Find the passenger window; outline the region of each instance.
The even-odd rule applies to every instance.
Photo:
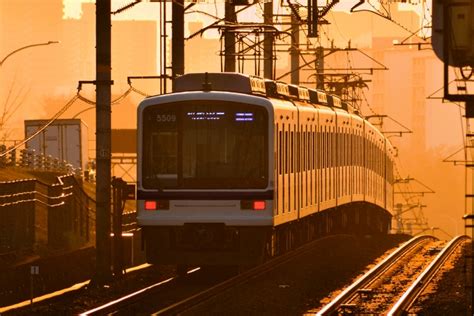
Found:
[[[294,135],[292,130],[290,133],[290,167],[289,169],[290,173],[293,173],[293,159],[294,155],[293,144],[293,139]]]
[[[283,167],[282,169],[283,148],[282,143],[283,133],[280,129],[278,136],[278,157],[279,155],[278,168],[279,168],[278,172],[281,176],[283,169],[282,171]]]
[[[284,173],[287,174],[288,172],[288,150],[289,152],[288,143],[288,131],[285,131],[284,134],[284,154],[285,158],[284,165]]]

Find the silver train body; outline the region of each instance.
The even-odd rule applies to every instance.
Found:
[[[180,266],[195,265],[252,265],[325,234],[343,232],[367,234],[386,233],[390,227],[390,214],[393,204],[393,170],[394,148],[381,132],[337,97],[323,92],[233,73],[214,73],[210,74],[188,74],[177,79],[174,93],[148,98],[141,102],[138,109],[138,183],[137,192],[138,224],[142,227],[147,260],[153,263],[176,264]]]

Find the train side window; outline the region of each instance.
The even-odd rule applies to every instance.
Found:
[[[311,156],[311,168],[312,170],[316,169],[315,156],[316,158],[316,139],[315,126],[312,126],[311,131],[311,141],[312,145]]]
[[[373,147],[373,143],[371,138],[370,141],[370,158],[371,166],[371,170],[374,171],[374,162]]]
[[[341,159],[340,163],[343,168],[345,165],[345,161],[346,149],[345,134],[345,130],[346,129],[342,128],[342,132],[340,136],[342,142],[341,149]]]
[[[331,165],[331,159],[330,161],[331,155],[330,157],[331,150],[330,145],[331,147],[330,136],[330,129],[328,126],[326,133],[326,168],[329,168]]]
[[[340,148],[341,150],[339,154],[338,152],[338,157],[340,154],[339,165],[341,167],[345,166],[344,165],[345,157],[345,149],[344,130],[342,127],[341,132],[339,135],[339,138],[341,143]]]
[[[307,141],[307,126],[305,126],[305,130],[303,132],[303,171],[307,171],[308,170],[307,165],[307,161],[308,161],[307,157],[309,149],[308,150]]]
[[[336,129],[331,127],[330,133],[331,137],[330,139],[331,143],[330,145],[331,147],[331,168],[335,167],[336,165]]]
[[[348,161],[347,157],[349,149],[348,146],[349,145],[348,140],[348,135],[346,130],[344,128],[344,135],[343,133],[344,143],[344,160],[343,165],[346,166]]]
[[[334,158],[335,146],[335,132],[331,126],[329,129],[329,141],[330,141],[329,145],[330,159],[330,163],[329,165],[331,168],[335,166]]]
[[[324,157],[326,153],[325,152],[325,143],[324,130],[325,129],[321,128],[320,135],[320,142],[319,144],[320,148],[319,154],[320,152],[320,168],[323,169],[324,167]]]
[[[318,158],[317,163],[318,169],[322,169],[322,151],[323,153],[322,146],[322,128],[321,126],[318,130],[317,137],[317,156]]]
[[[289,152],[288,143],[288,131],[284,131],[284,155],[285,159],[284,164],[284,174],[287,174],[288,172],[288,150]]]
[[[307,149],[305,145],[305,141],[306,137],[304,128],[302,128],[301,132],[297,133],[299,134],[300,146],[300,150],[299,152],[301,153],[299,161],[300,163],[300,171],[303,172],[305,171],[305,161]]]
[[[375,145],[373,141],[373,139],[371,144],[372,150],[372,160],[373,164],[372,165],[372,169],[375,174],[376,170],[376,158]]]
[[[325,154],[324,161],[324,168],[328,168],[329,164],[329,141],[328,136],[327,127],[325,127],[324,138],[324,156]]]
[[[328,146],[327,135],[327,128],[325,125],[323,135],[323,168],[327,168],[328,163],[327,161],[328,155],[328,151],[327,144]]]
[[[370,138],[369,140],[369,160],[370,166],[369,164],[370,170],[374,171],[373,170],[373,157],[372,142]]]
[[[275,124],[274,128],[275,132],[274,139],[274,162],[275,174],[278,175],[279,173],[279,154],[278,156],[279,150],[279,135],[278,124]],[[276,182],[276,179],[275,180]]]
[[[362,146],[359,134],[357,135],[356,135],[357,157],[357,166],[361,167],[360,162],[360,158],[362,151]]]
[[[311,170],[312,168],[312,160],[311,162],[312,156],[312,135],[311,131],[312,127],[310,125],[307,132],[307,141],[308,149],[307,162],[307,166],[308,170]]]
[[[327,167],[327,159],[328,153],[326,137],[326,126],[324,126],[324,130],[322,135],[321,136],[322,143],[321,147],[323,148],[322,154],[323,158],[321,162],[322,164],[323,169]]]
[[[376,171],[376,157],[375,144],[373,140],[372,143],[372,158],[373,164],[372,169],[375,174]]]
[[[342,132],[340,136],[341,142],[342,142],[341,147],[341,155],[340,164],[343,168],[345,165],[345,161],[346,149],[345,134],[345,130],[346,129],[342,128]]]
[[[294,133],[292,130],[290,133],[290,168],[289,172],[292,173],[293,173],[293,161],[294,157],[293,142]]]
[[[361,167],[362,167],[362,164],[361,164],[363,157],[362,159],[363,151],[363,144],[361,139],[360,132],[359,135],[357,135],[358,157],[358,166]]]
[[[336,149],[337,151],[336,144],[336,130],[335,128],[331,128],[331,163],[331,167],[336,167]]]
[[[343,160],[342,164],[344,168],[347,164],[347,134],[345,128],[343,128],[343,136],[342,134],[343,142]]]
[[[278,172],[281,176],[283,170],[282,170],[283,163],[282,165],[283,152],[282,143],[283,133],[280,129],[278,132],[278,155],[279,159],[278,164],[278,168],[279,168]]]
[[[328,159],[327,164],[328,168],[331,168],[332,166],[332,134],[331,127],[328,127],[327,137]]]
[[[337,167],[340,165],[340,156],[339,158],[341,142],[340,139],[340,128],[336,128],[335,130],[334,137],[335,144],[334,159],[334,166]]]
[[[323,168],[327,168],[327,167],[328,161],[327,163],[328,157],[328,149],[327,132],[327,128],[325,125],[323,135]]]
[[[321,169],[321,138],[321,128],[316,127],[316,142],[315,146],[316,146],[315,158],[317,159],[316,162],[316,167],[317,169]]]
[[[347,134],[345,129],[344,128],[343,135],[343,142],[344,146],[343,153],[343,166],[347,166],[347,156],[348,150],[347,146],[348,146],[347,138]]]
[[[304,169],[305,171],[309,170],[309,168],[308,164],[309,160],[308,158],[310,147],[309,149],[308,140],[308,126],[305,126],[304,137]]]
[[[314,138],[314,127],[312,124],[311,128],[311,132],[310,135],[311,139],[310,162],[311,165],[310,168],[312,170],[314,170],[314,165],[315,167],[314,160],[314,147],[315,149],[314,143],[315,145]]]

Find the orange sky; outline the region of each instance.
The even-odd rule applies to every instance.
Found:
[[[416,132],[414,134],[390,138],[400,150],[399,165],[401,176],[415,177],[435,190],[437,194],[425,196],[421,201],[429,206],[425,211],[432,226],[441,226],[453,234],[461,231],[462,223],[460,218],[464,212],[463,168],[440,162],[461,147],[462,137],[459,111],[456,106],[424,98],[442,86],[442,74],[441,63],[428,55],[430,50],[418,52],[415,47],[395,47],[390,43],[378,51],[371,51],[372,39],[384,36],[407,36],[406,32],[394,24],[368,13],[346,14],[336,11],[327,16],[333,23],[323,29],[335,39],[336,46],[344,47],[350,39],[352,47],[362,47],[376,59],[381,59],[390,70],[376,73],[371,77],[373,89],[364,90],[372,106],[388,114]],[[24,119],[48,117],[76,93],[77,80],[94,80],[93,20],[86,23],[89,37],[84,44],[76,34],[82,34],[76,26],[69,25],[65,30],[77,32],[72,34],[63,34],[44,22],[41,16],[33,12],[18,12],[23,15],[18,22],[11,18],[12,25],[3,24],[6,20],[0,22],[0,32],[4,35],[0,39],[0,56],[28,43],[55,40],[51,34],[55,32],[64,38],[61,44],[32,49],[15,55],[2,68],[2,85],[0,89],[0,98],[4,100],[9,88],[26,95],[24,103],[12,122],[11,127],[16,129],[18,138],[23,135],[22,125]],[[114,52],[113,61],[117,75],[113,89],[115,96],[126,92],[127,85],[124,78],[131,74],[156,75],[156,56],[142,55],[140,60],[133,60],[133,53],[151,50],[143,43],[135,42],[126,50]],[[210,36],[186,42],[187,53],[192,50],[205,54],[208,58],[187,63],[187,68],[196,71],[209,71],[209,64],[219,69],[219,60],[216,53],[220,44]],[[124,102],[113,107],[114,127],[134,127],[135,106],[143,96],[134,94]],[[150,10],[157,4],[141,3],[113,19],[147,19],[157,23],[157,10]],[[65,7],[62,17],[79,18],[81,3],[94,1],[64,0]],[[416,83],[416,79],[423,83],[418,91],[422,94],[418,99],[423,101],[421,106],[411,103],[417,90],[407,83]],[[94,137],[94,111],[89,111],[82,117],[90,127],[91,138]],[[279,72],[289,65],[288,54],[282,54],[278,61]],[[215,15],[216,11],[214,4],[201,3],[196,6]],[[77,103],[66,115],[72,115],[87,107],[82,103]],[[84,86],[84,95],[93,99],[95,89],[91,86]],[[194,14],[185,16],[187,21],[202,21],[203,15]],[[113,9],[132,1],[125,0],[120,2],[114,0]],[[73,60],[64,60],[64,56],[72,51],[76,53]],[[139,32],[126,35],[133,39],[147,34]],[[53,1],[29,0],[39,6]],[[417,75],[414,69],[418,59],[422,59]],[[217,5],[217,13],[223,17],[222,5]],[[409,24],[414,15],[402,15]],[[421,111],[423,121],[417,120],[417,111]],[[18,36],[12,37],[11,28],[16,29]],[[347,58],[343,55],[339,60],[347,65]],[[347,6],[358,2],[354,1],[342,1]],[[126,39],[115,37],[115,43]],[[252,19],[252,13],[248,14],[247,19]],[[126,68],[132,69],[128,74]]]

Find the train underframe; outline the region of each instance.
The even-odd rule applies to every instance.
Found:
[[[146,226],[142,227],[145,248],[148,262],[156,264],[175,264],[179,267],[206,265],[227,265],[250,266],[259,264],[270,258],[284,253],[301,245],[320,237],[335,234],[349,234],[368,235],[387,234],[390,229],[391,217],[389,212],[378,206],[364,202],[356,202],[319,212],[292,222],[274,227],[250,226],[227,226],[222,223],[192,223],[181,226]]]

